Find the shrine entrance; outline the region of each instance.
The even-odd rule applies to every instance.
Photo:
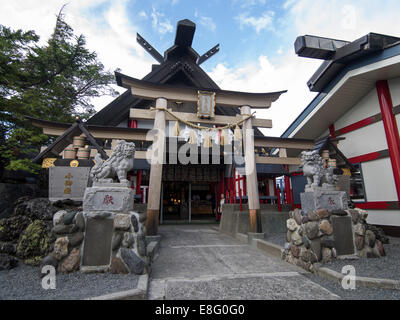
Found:
[[[196,183],[186,182],[162,182],[162,201],[160,213],[160,224],[176,221],[185,221],[190,222],[201,221],[205,222],[206,221],[214,222],[216,218],[215,212],[216,208],[216,195],[214,183],[194,182]]]
[[[219,183],[219,179],[223,166],[217,165],[163,165],[163,175],[161,191],[160,216],[160,224],[176,221],[184,222],[209,221],[215,222],[216,218],[215,212],[217,201],[217,192]]]

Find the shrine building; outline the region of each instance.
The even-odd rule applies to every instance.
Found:
[[[248,210],[251,232],[261,232],[260,205],[271,205],[278,211],[288,211],[294,207],[295,203],[289,177],[289,166],[297,166],[301,163],[298,153],[302,150],[309,150],[315,147],[315,137],[283,138],[265,136],[258,128],[272,128],[272,120],[256,118],[255,111],[268,108],[286,91],[259,93],[252,93],[223,90],[201,69],[201,64],[219,51],[219,44],[200,56],[192,47],[196,25],[190,20],[178,21],[174,44],[162,55],[137,33],[137,41],[158,62],[152,66],[152,71],[142,79],[137,79],[121,73],[115,72],[117,85],[129,89],[85,122],[79,121],[73,124],[59,123],[30,118],[33,124],[43,129],[44,134],[58,137],[51,145],[44,148],[34,160],[45,168],[60,167],[90,168],[97,153],[106,159],[119,138],[136,144],[134,168],[128,175],[135,193],[136,203],[145,206],[147,213],[147,235],[156,235],[158,224],[179,220],[190,222],[197,220],[214,220],[223,196],[225,203],[237,204],[241,210]],[[73,198],[74,183],[70,181],[70,186],[61,190],[56,196],[52,190],[52,198]],[[285,191],[278,189],[276,179],[283,176],[286,183]],[[295,157],[287,156],[295,152]]]
[[[280,137],[285,138],[308,139],[320,139],[327,138],[335,140],[336,146],[348,160],[355,170],[347,171],[349,179],[349,196],[356,206],[368,211],[368,223],[381,226],[388,235],[400,236],[400,144],[398,124],[400,117],[400,38],[381,34],[370,33],[354,41],[338,40],[307,35],[298,37],[295,43],[296,53],[301,57],[314,58],[324,60],[307,84],[310,90],[319,93]],[[301,174],[292,166],[291,171],[292,181],[302,179]],[[331,150],[331,155],[336,151]],[[296,156],[295,152],[290,156]]]

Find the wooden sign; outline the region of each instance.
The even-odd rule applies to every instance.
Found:
[[[200,118],[210,118],[214,117],[215,101],[215,93],[211,92],[202,91],[198,91],[198,109],[197,116]]]

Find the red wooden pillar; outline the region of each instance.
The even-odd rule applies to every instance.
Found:
[[[285,202],[286,204],[290,204],[290,178],[287,176],[284,177],[285,189],[285,193],[284,191],[285,198]]]
[[[389,88],[387,80],[381,80],[376,83],[376,87],[383,121],[389,152],[396,189],[399,203],[400,201],[400,142],[399,133],[395,117],[393,113],[393,106]]]
[[[137,128],[137,120],[129,119],[128,123],[128,127],[131,128]]]
[[[236,174],[236,169],[234,169],[233,178],[233,189],[234,203],[236,203],[236,181],[237,183]]]
[[[239,179],[239,195],[240,211],[244,210],[243,209],[242,202],[242,190],[240,184],[241,179],[240,181]]]
[[[137,174],[136,189],[136,194],[141,194],[141,185],[142,171],[140,170],[138,170]]]

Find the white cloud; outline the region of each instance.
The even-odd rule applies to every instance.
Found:
[[[304,108],[308,102],[316,95],[308,91],[306,83],[320,62],[316,61],[309,61],[299,58],[292,52],[288,52],[282,58],[279,63],[272,64],[266,56],[260,56],[256,62],[251,62],[241,66],[227,66],[219,63],[215,68],[208,73],[217,83],[222,89],[250,92],[269,92],[287,90],[276,102],[272,104],[271,108],[266,110],[257,110],[257,118],[273,119],[273,129],[261,129],[265,134],[271,136],[278,136],[285,130]]]
[[[270,11],[268,11],[263,13],[260,17],[249,16],[249,14],[247,13],[243,13],[236,17],[235,19],[239,22],[240,28],[243,28],[243,26],[249,26],[255,29],[256,33],[259,34],[261,30],[266,29],[264,30],[271,29],[272,29],[273,25],[272,23],[273,21],[274,12]]]
[[[235,0],[234,3],[240,3],[240,7],[243,8],[247,8],[252,7],[258,5],[264,5],[266,4],[266,0]]]
[[[266,56],[260,56],[257,61],[249,62],[239,66],[231,66],[219,64],[208,73],[218,84],[223,89],[253,92],[264,92],[288,89],[288,93],[283,94],[267,111],[257,111],[257,116],[261,118],[273,119],[273,129],[261,129],[267,135],[280,136],[305,108],[317,94],[310,92],[306,83],[322,62],[321,60],[303,58],[296,56],[292,47],[285,52],[279,47],[276,52],[280,55],[274,57],[274,64]],[[287,0],[283,6],[288,12],[283,18],[288,21],[291,34],[295,33],[295,36],[309,34],[347,40],[354,40],[370,32],[376,32],[400,37],[400,26],[397,22],[400,5],[398,1],[388,0],[384,3],[361,0],[356,0],[346,4],[339,0],[326,0],[322,1],[310,0]],[[242,15],[240,22],[242,26],[248,25],[258,29],[257,33],[264,29],[270,28],[272,23],[272,17],[267,16],[264,22],[260,19]],[[386,10],[381,10],[383,4]]]
[[[142,9],[139,13],[139,16],[144,18],[147,19],[148,17],[145,11],[143,10]]]
[[[200,19],[199,23],[205,27],[212,32],[214,32],[216,29],[216,24],[211,17],[202,16]]]
[[[375,2],[364,0],[354,0],[347,3],[340,0],[328,0],[324,1],[304,0],[299,0],[289,9],[289,13],[286,19],[292,20],[299,35],[309,34],[352,41],[370,32],[374,32],[398,36],[400,35],[400,25],[398,22],[398,13],[400,9],[400,2],[391,0]]]
[[[151,15],[152,19],[152,23],[153,29],[157,31],[159,34],[163,35],[167,33],[171,33],[173,31],[173,27],[169,20],[165,18],[163,13],[157,11],[153,5]]]

